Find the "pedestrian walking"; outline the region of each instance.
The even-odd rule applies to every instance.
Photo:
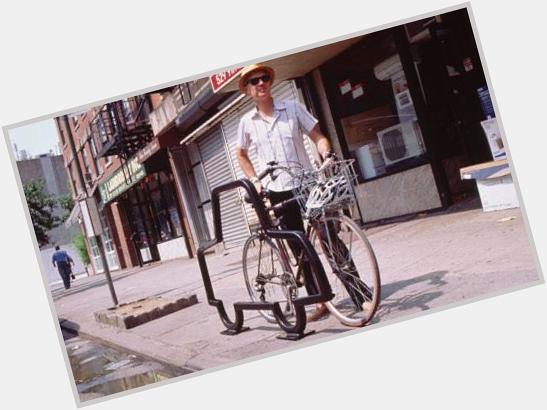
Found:
[[[265,169],[270,161],[274,161],[281,165],[288,165],[298,163],[305,169],[311,169],[312,165],[304,146],[304,134],[308,135],[315,145],[321,157],[325,159],[332,154],[330,140],[319,130],[318,121],[300,102],[292,100],[279,100],[272,97],[271,90],[275,76],[274,70],[270,67],[260,64],[254,64],[242,69],[239,81],[239,90],[253,99],[255,107],[241,118],[238,129],[237,156],[241,169],[260,193],[262,185],[257,176],[255,168],[248,155],[248,151],[252,144],[256,147],[260,169]],[[276,177],[268,186],[270,193],[269,199],[273,205],[291,198],[295,187],[293,178],[283,174]],[[288,209],[280,219],[281,224],[284,229],[305,231],[298,204],[292,202],[293,209]],[[304,268],[305,282],[308,293],[315,293],[315,285],[312,280],[309,266]],[[317,320],[328,312],[325,304],[319,304],[307,320]],[[299,253],[298,244],[292,253]],[[288,244],[293,248],[294,244]]]
[[[67,252],[63,250],[61,250],[59,246],[55,246],[55,251],[52,256],[52,263],[54,267],[57,267],[59,273],[63,281],[65,289],[70,289],[70,279],[76,279],[72,271],[72,267],[74,264],[73,260]]]

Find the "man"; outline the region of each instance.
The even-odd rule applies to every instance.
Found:
[[[55,251],[52,256],[52,263],[54,267],[57,267],[59,273],[63,281],[65,289],[70,289],[70,277],[75,278],[72,272],[71,265],[75,265],[73,261],[66,251],[61,250],[59,246],[55,246]]]
[[[274,70],[270,67],[259,64],[253,64],[243,69],[240,74],[239,85],[240,91],[252,98],[256,107],[241,118],[238,130],[238,141],[237,156],[241,168],[260,193],[262,186],[257,177],[257,173],[248,155],[248,151],[252,144],[256,146],[260,168],[264,169],[270,161],[288,165],[298,163],[305,168],[311,168],[311,164],[304,145],[304,134],[307,134],[316,146],[320,155],[324,160],[331,152],[331,145],[329,139],[321,133],[317,120],[299,102],[290,100],[276,100],[272,97],[271,90],[275,75]],[[270,200],[274,205],[292,197],[292,179],[287,175],[281,175],[267,185],[271,193]],[[281,224],[285,229],[305,231],[298,204],[292,202],[294,209],[289,209],[281,218]],[[328,312],[325,304],[320,304],[308,318],[309,321],[317,320]],[[314,292],[315,285],[308,280],[306,286],[309,294]]]

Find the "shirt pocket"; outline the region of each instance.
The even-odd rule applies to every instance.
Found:
[[[283,133],[281,136],[281,142],[283,151],[285,155],[289,161],[298,161],[298,142],[294,135],[290,133]]]

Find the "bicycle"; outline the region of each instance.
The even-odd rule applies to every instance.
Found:
[[[334,297],[325,303],[328,309],[343,325],[359,327],[363,326],[373,318],[380,300],[380,279],[378,265],[373,249],[361,228],[349,215],[356,202],[354,187],[356,179],[352,160],[327,161],[316,171],[304,172],[298,168],[283,166],[273,162],[257,176],[262,181],[267,175],[271,178],[284,172],[290,175],[295,185],[293,198],[273,206],[267,203],[269,191],[264,189],[261,197],[266,200],[266,209],[271,218],[273,227],[278,224],[277,219],[291,202],[297,201],[304,214],[307,225],[305,235],[311,242],[323,265],[331,269],[325,269]],[[283,306],[283,313],[289,322],[295,310],[293,301],[299,296],[299,290],[305,283],[306,258],[303,253],[292,256],[284,240],[272,238],[259,228],[245,241],[242,258],[243,272],[248,293],[253,301],[265,303],[274,301]],[[270,310],[258,310],[269,323],[277,321]]]
[[[327,302],[334,297],[321,261],[304,232],[294,230],[285,230],[274,226],[265,206],[253,184],[247,179],[240,179],[214,188],[211,193],[211,199],[214,229],[214,236],[211,240],[201,243],[197,251],[197,257],[208,302],[211,306],[215,307],[223,324],[227,329],[220,333],[228,335],[236,335],[248,329],[244,324],[244,312],[249,310],[270,311],[272,316],[286,335],[278,338],[290,340],[298,340],[307,335],[305,329],[307,320],[305,308],[308,305]],[[207,263],[206,252],[223,241],[223,236],[220,199],[221,194],[236,189],[244,189],[256,212],[262,236],[273,241],[283,240],[299,248],[301,257],[305,259],[310,268],[309,275],[309,283],[313,282],[315,288],[306,295],[292,295],[290,302],[291,307],[289,312],[279,301],[273,300],[256,301],[258,300],[232,302],[235,316],[229,316],[223,300],[216,297]]]

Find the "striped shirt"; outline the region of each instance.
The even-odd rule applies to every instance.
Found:
[[[292,167],[298,166],[308,170],[312,166],[304,144],[304,134],[309,134],[319,120],[311,115],[301,103],[293,100],[274,100],[274,107],[272,117],[268,121],[261,116],[256,107],[244,114],[239,123],[237,138],[238,147],[247,150],[254,146],[258,157],[259,164],[254,164],[258,173],[267,167],[268,162],[275,161],[281,165]],[[279,192],[295,188],[295,181],[286,173],[282,173],[273,181],[265,181],[265,185],[268,189]]]

